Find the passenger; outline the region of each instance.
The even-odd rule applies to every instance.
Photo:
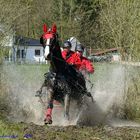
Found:
[[[76,69],[82,72],[83,74],[83,72],[86,73],[94,73],[94,67],[90,60],[89,60],[85,57],[83,56],[84,48],[80,43],[78,46],[77,44],[76,51],[72,56],[70,61],[72,65],[74,65]]]

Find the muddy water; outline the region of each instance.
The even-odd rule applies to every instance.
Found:
[[[126,78],[127,70],[124,65],[110,64],[99,64],[95,66],[95,71],[94,75],[90,76],[90,79],[94,85],[91,91],[90,87],[90,83],[87,82],[87,86],[94,98],[95,102],[93,104],[89,99],[85,99],[87,106],[83,108],[83,109],[78,115],[73,113],[77,112],[75,108],[71,109],[72,118],[70,122],[66,122],[63,115],[63,107],[60,105],[54,105],[53,117],[53,121],[54,121],[53,125],[76,125],[77,123],[80,125],[86,125],[107,124],[116,126],[123,120],[117,121],[114,118],[114,114],[118,114],[120,113],[118,109],[121,106],[123,106],[125,97],[125,90],[127,87],[127,83]],[[43,75],[45,71],[41,71],[41,66],[19,66],[11,65],[4,67],[5,79],[9,88],[9,93],[10,105],[12,108],[9,117],[10,120],[15,121],[22,122],[20,121],[27,122],[32,122],[39,125],[43,125],[44,114],[44,110],[42,105],[39,101],[39,99],[34,96],[36,91],[41,85],[43,79]],[[126,124],[125,123],[120,123],[121,124]]]

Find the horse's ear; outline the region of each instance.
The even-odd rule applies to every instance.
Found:
[[[45,24],[44,23],[43,28],[44,33],[48,32],[47,31],[47,25]]]
[[[53,33],[56,33],[57,29],[56,24],[53,24],[51,29]]]

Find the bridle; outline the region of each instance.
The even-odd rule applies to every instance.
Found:
[[[51,59],[47,57],[49,56],[52,56],[55,50],[56,52],[57,48],[58,46],[59,48],[58,43],[58,41],[57,34],[52,33],[51,36],[51,38],[43,38],[43,40],[44,46],[43,44],[44,50],[44,54],[46,59]],[[47,36],[51,35],[46,33],[46,36],[49,35]]]
[[[40,43],[41,43],[44,49],[44,55],[45,59],[51,59],[47,57],[49,56],[50,57],[55,49],[57,49],[59,43],[58,42],[58,38],[57,29],[55,24],[53,24],[51,28],[47,30],[47,26],[45,23],[43,26],[43,30],[44,32],[40,39]]]

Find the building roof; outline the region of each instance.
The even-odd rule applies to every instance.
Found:
[[[20,45],[33,46],[43,46],[40,44],[40,40],[31,38],[24,37],[20,36],[16,36],[15,39],[15,43],[16,45]]]
[[[91,55],[101,55],[105,53],[109,53],[110,52],[119,50],[121,48],[111,48],[109,49],[108,49],[100,51],[99,50],[96,52]]]

